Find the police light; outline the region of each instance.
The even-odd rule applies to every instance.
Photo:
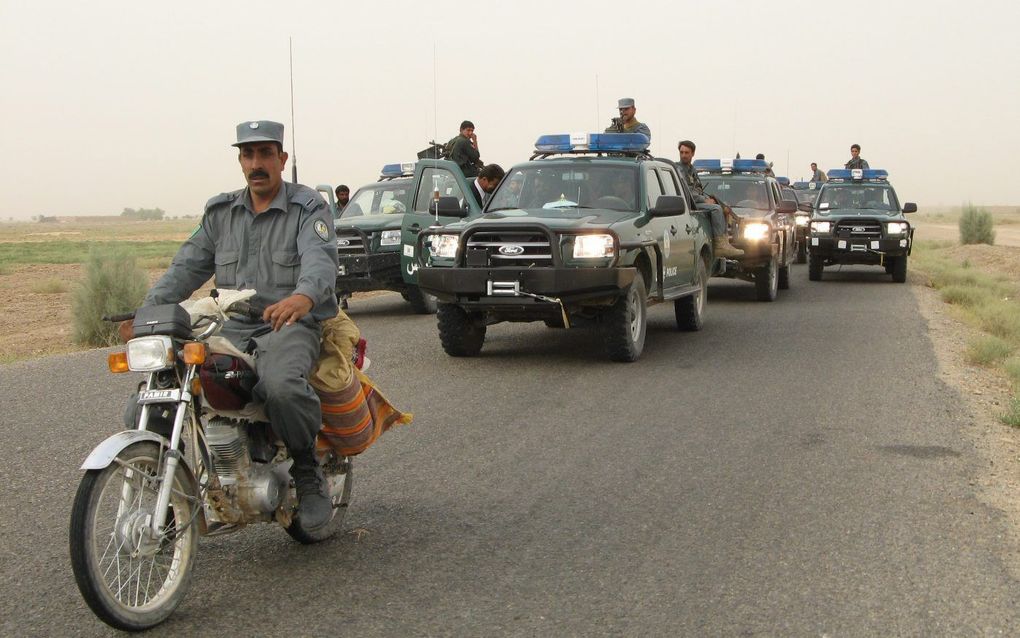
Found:
[[[790,182],[791,183],[789,178],[784,176],[780,176],[776,178],[779,184],[782,185],[786,186],[790,186]]]
[[[536,152],[549,153],[596,152],[645,152],[650,144],[649,136],[639,133],[573,133],[571,134],[555,134],[539,136],[535,144]]]
[[[793,183],[792,186],[795,190],[808,190],[812,188],[813,182],[798,181]]]
[[[765,173],[769,167],[767,161],[754,159],[704,159],[700,160],[694,160],[693,165],[694,169],[698,172],[719,173],[717,172],[730,173]]]
[[[402,177],[413,176],[414,173],[415,163],[411,162],[406,163],[397,163],[384,165],[381,172],[381,177]]]
[[[830,180],[853,181],[883,181],[888,179],[888,171],[881,169],[830,169],[827,174]]]

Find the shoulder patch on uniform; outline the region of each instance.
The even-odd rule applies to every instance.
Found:
[[[205,211],[207,212],[212,208],[232,201],[235,197],[237,193],[229,192],[227,193],[222,193],[211,198],[207,202],[205,206]]]
[[[319,237],[324,241],[328,241],[329,235],[329,230],[327,224],[322,220],[315,220],[313,226],[314,230]]]

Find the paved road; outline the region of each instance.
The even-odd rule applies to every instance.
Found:
[[[713,280],[707,327],[702,333],[677,333],[670,306],[653,307],[645,356],[635,364],[609,364],[586,331],[556,331],[537,324],[496,326],[478,359],[449,359],[439,347],[432,317],[412,316],[396,294],[360,302],[352,312],[370,341],[374,377],[397,404],[417,413],[415,425],[389,433],[358,460],[355,498],[343,535],[314,548],[295,544],[278,528],[263,525],[229,537],[202,540],[194,586],[175,616],[151,635],[524,635],[781,635],[785,636],[994,635],[1020,632],[1020,583],[1011,579],[1001,559],[1008,551],[1003,517],[979,503],[969,482],[981,462],[961,431],[969,421],[955,393],[940,382],[925,325],[908,290],[872,268],[846,268],[814,284],[797,265],[792,288],[772,304],[754,302],[750,284]],[[6,635],[111,635],[86,609],[72,581],[66,546],[68,512],[85,454],[117,425],[123,397],[133,380],[105,373],[104,351],[0,366],[0,561],[0,632]]]

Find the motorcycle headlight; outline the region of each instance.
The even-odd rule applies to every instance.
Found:
[[[904,222],[891,222],[887,224],[887,230],[888,234],[893,235],[898,235],[907,232],[908,228],[908,224]]]
[[[137,372],[150,372],[169,368],[173,364],[174,356],[172,340],[169,336],[158,335],[135,338],[127,342],[127,359],[129,370]]]
[[[770,228],[768,224],[758,222],[746,224],[743,228],[742,232],[744,239],[752,241],[757,241],[765,239],[769,236]]]
[[[397,230],[385,230],[381,232],[380,239],[380,246],[391,246],[400,244],[401,240],[401,232],[398,228]]]
[[[831,223],[827,221],[816,221],[811,224],[811,228],[813,232],[820,233],[826,233],[830,232],[831,228]]]
[[[805,215],[796,215],[795,218],[795,222],[797,226],[807,226],[810,220],[809,216]]]
[[[434,235],[431,240],[431,251],[433,256],[445,259],[455,259],[459,243],[460,236],[456,234],[441,234],[439,235]]]
[[[573,258],[603,258],[615,256],[615,245],[613,236],[604,234],[580,235],[575,237],[573,251]]]

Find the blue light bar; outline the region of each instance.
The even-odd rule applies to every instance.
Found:
[[[650,144],[650,140],[648,136],[638,133],[583,133],[579,134],[556,134],[540,136],[534,145],[537,152],[552,153],[589,152],[645,152]]]
[[[790,182],[791,183],[789,178],[784,176],[780,176],[776,178],[779,183],[780,184],[786,186],[790,186]]]
[[[810,182],[803,181],[793,182],[792,187],[797,190],[807,190],[811,187],[809,186]]]
[[[412,163],[397,163],[384,165],[381,172],[381,177],[400,177],[413,176],[414,172],[415,163],[411,162]]]
[[[881,169],[830,169],[827,174],[830,180],[861,181],[883,181],[888,179],[888,171]]]
[[[700,160],[694,160],[693,165],[696,171],[701,172],[747,173],[765,173],[769,168],[767,161],[754,159],[704,159]]]

